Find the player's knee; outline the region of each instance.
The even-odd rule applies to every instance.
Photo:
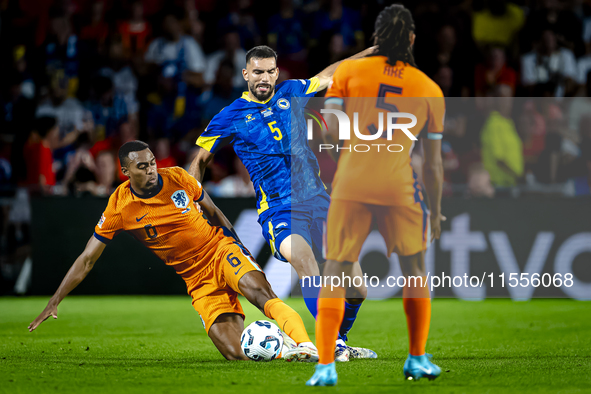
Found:
[[[299,255],[296,253],[292,254],[292,258],[291,263],[300,278],[304,276],[308,276],[308,277],[320,275],[320,271],[318,265],[312,252],[309,253],[303,252]]]
[[[280,252],[290,263],[294,268],[300,278],[303,276],[318,276],[320,273],[316,259],[310,245],[306,242],[304,238],[299,235],[290,235],[280,244]]]
[[[320,273],[319,269],[315,260],[313,259],[310,259],[303,261],[301,265],[298,273],[300,277],[307,276],[307,277],[318,276]]]
[[[223,356],[228,360],[249,360],[242,350],[240,345],[240,341],[226,340],[223,346],[219,349]]]
[[[244,354],[240,348],[236,349],[237,348],[230,348],[232,349],[228,349],[224,352],[223,356],[228,360],[234,361],[235,360],[249,360],[247,356]]]

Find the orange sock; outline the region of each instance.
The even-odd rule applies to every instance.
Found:
[[[316,322],[316,339],[319,356],[319,364],[329,364],[334,362],[335,343],[338,337],[338,333],[345,313],[345,289],[340,287],[336,288],[331,291],[329,287],[323,287],[320,292],[318,300],[318,312]]]
[[[298,344],[304,342],[311,342],[311,341],[307,333],[303,322],[298,313],[277,297],[266,302],[264,306],[264,312],[266,316],[276,321],[281,329],[288,335]]]
[[[407,320],[407,324],[409,335],[409,352],[411,355],[418,356],[425,354],[425,348],[428,337],[430,324],[431,312],[431,301],[428,287],[418,287],[419,281],[417,281],[417,287],[414,287],[414,279],[403,288],[403,304]],[[426,277],[423,277],[423,284],[425,283]]]

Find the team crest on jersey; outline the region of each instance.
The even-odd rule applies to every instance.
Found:
[[[189,203],[189,199],[185,191],[186,190],[177,190],[172,194],[171,198],[177,208],[185,209],[188,205]]]
[[[277,106],[280,108],[285,110],[290,108],[290,103],[287,99],[283,98],[282,98],[277,101]]]
[[[101,216],[101,217],[98,223],[97,224],[98,227],[102,229],[102,225],[103,225],[106,218],[105,217],[104,212]]]

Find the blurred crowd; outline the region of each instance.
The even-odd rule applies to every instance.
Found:
[[[447,110],[442,150],[445,172],[444,195],[486,198],[532,194],[581,196],[590,194],[591,174],[591,0],[276,0],[0,0],[0,237],[0,294],[9,290],[24,294],[30,271],[30,195],[108,196],[125,178],[120,171],[116,150],[124,142],[137,139],[149,142],[159,166],[189,166],[195,154],[195,141],[213,116],[247,90],[241,74],[247,49],[260,44],[269,45],[279,53],[280,80],[311,77],[327,66],[371,45],[375,19],[384,6],[401,2],[413,12],[416,28],[414,55],[419,68],[437,82],[446,97]],[[205,188],[216,197],[247,197],[255,195],[247,171],[229,146],[216,154],[207,171]],[[322,179],[329,188],[336,165],[329,157],[319,155]],[[422,160],[420,143],[413,150],[412,163],[419,176]]]
[[[247,90],[241,74],[247,49],[265,43],[279,52],[280,80],[311,77],[328,65],[370,46],[376,14],[393,0],[280,0],[276,2],[257,0],[0,0],[0,181],[3,193],[12,195],[19,185],[34,194],[108,196],[125,178],[120,171],[116,152],[121,143],[138,138],[149,142],[160,166],[188,166],[195,154],[194,142],[213,116]],[[416,26],[415,59],[419,67],[437,82],[449,99],[443,151],[447,195],[490,196],[519,185],[534,190],[563,192],[568,184],[568,195],[588,195],[591,181],[591,110],[591,0],[419,0],[399,1],[412,10]],[[206,174],[206,187],[212,195],[224,197],[254,196],[247,172],[230,147],[216,155]],[[329,184],[336,165],[320,156],[325,183]],[[420,145],[413,154],[413,163],[420,167]]]

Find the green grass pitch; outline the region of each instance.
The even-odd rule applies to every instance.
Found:
[[[377,392],[452,393],[545,392],[577,393],[591,392],[591,303],[568,300],[534,300],[530,302],[513,302],[509,300],[489,300],[481,302],[466,302],[449,299],[434,299],[431,331],[427,350],[435,355],[433,361],[442,367],[442,376],[434,381],[407,382],[403,379],[402,368],[407,352],[406,324],[401,300],[369,301],[363,306],[350,337],[350,344],[373,348],[380,355],[378,360],[357,360],[337,365],[339,382],[336,388],[309,388],[303,385],[313,372],[313,364],[277,361],[262,363],[223,360],[207,337],[188,297],[175,296],[165,297],[85,297],[68,297],[59,308],[59,320],[47,320],[33,333],[27,332],[27,326],[45,306],[48,298],[0,298],[0,393],[179,393],[192,392],[291,393],[314,392],[354,393]],[[301,299],[291,299],[287,301],[301,314],[311,334],[315,326]],[[243,300],[248,322],[266,317]]]

